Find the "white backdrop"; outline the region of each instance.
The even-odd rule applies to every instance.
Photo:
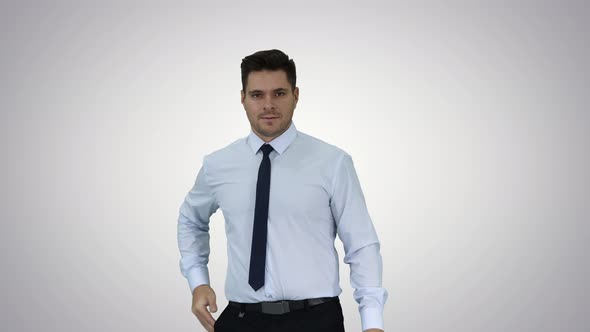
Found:
[[[249,124],[239,100],[241,58],[261,49],[279,48],[295,59],[301,95],[294,117],[298,129],[342,148],[352,155],[382,247],[385,286],[391,294],[385,308],[386,331],[587,331],[590,327],[589,271],[590,207],[590,116],[588,112],[590,10],[585,2],[544,1],[419,3],[411,7],[388,1],[274,2],[155,2],[2,1],[0,8],[0,86],[1,218],[0,331],[202,331],[191,311],[188,284],[179,272],[176,233],[178,209],[206,154],[248,134]],[[212,217],[211,279],[221,311],[227,302],[222,291],[227,265],[221,212]],[[347,331],[360,331],[360,321],[349,283],[349,267],[341,262],[342,300]]]

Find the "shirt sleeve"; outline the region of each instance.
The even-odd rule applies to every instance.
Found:
[[[206,166],[206,161],[204,158],[203,165],[197,175],[195,182],[191,190],[187,194],[179,210],[177,230],[177,239],[181,257],[179,263],[181,272],[188,281],[191,294],[197,286],[204,284],[209,284],[209,274],[207,266],[210,252],[210,242],[209,227],[210,217],[219,207],[211,188],[207,183]]]
[[[344,154],[338,164],[335,174],[330,204],[339,237],[343,243],[345,252],[344,262],[350,266],[350,279],[351,285],[355,290],[353,296],[355,300],[359,305],[359,309],[363,331],[370,328],[384,329],[383,311],[388,295],[387,291],[382,287],[382,258],[380,252],[380,244],[372,222],[369,215],[359,181],[350,155]]]

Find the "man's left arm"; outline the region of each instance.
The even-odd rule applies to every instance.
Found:
[[[355,290],[353,295],[355,300],[359,305],[359,309],[363,331],[379,331],[384,329],[383,311],[388,295],[387,291],[382,287],[382,258],[380,252],[380,244],[372,222],[369,215],[359,181],[350,155],[344,154],[339,161],[334,175],[330,205],[337,229],[338,236],[343,243],[345,252],[344,262],[350,266],[350,279],[351,285]]]

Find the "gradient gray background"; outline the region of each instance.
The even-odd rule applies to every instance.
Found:
[[[294,118],[298,129],[345,149],[352,155],[382,247],[385,286],[391,294],[385,308],[386,331],[589,331],[590,168],[589,66],[589,9],[585,2],[421,2],[412,6],[386,2],[219,2],[214,5],[195,2],[118,4],[110,2],[3,1],[0,7],[0,43],[1,258],[0,331],[202,331],[191,311],[188,284],[179,272],[176,227],[179,206],[192,185],[204,155],[248,134],[249,125],[239,100],[239,63],[244,56],[261,49],[281,48],[296,60],[301,96]],[[211,281],[221,310],[227,304],[222,290],[227,262],[222,214],[218,212],[212,219]],[[349,267],[341,262],[342,301],[348,331],[360,331],[360,321],[349,283]]]

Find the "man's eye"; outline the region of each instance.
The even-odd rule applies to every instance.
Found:
[[[276,95],[279,96],[284,96],[285,94],[285,92],[277,92]]]
[[[260,94],[251,94],[252,99],[253,98],[257,98],[260,97]]]

